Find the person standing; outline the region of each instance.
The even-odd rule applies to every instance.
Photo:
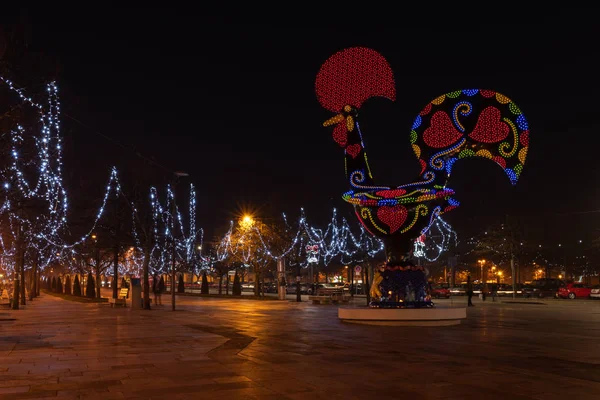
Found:
[[[466,293],[468,297],[468,305],[469,307],[474,306],[472,303],[473,289],[473,285],[471,281],[471,277],[469,274],[467,277],[467,282]]]

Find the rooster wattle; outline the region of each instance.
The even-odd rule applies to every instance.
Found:
[[[457,160],[473,157],[487,158],[501,166],[514,185],[522,172],[529,145],[529,130],[527,122],[520,109],[506,96],[491,90],[469,89],[450,92],[437,97],[424,107],[414,120],[409,135],[411,145],[420,165],[420,175],[413,181],[404,185],[384,186],[375,184],[368,162],[359,122],[359,111],[362,104],[371,97],[384,97],[394,101],[396,96],[394,77],[391,67],[382,55],[370,48],[354,47],[337,52],[324,63],[317,75],[315,89],[321,106],[337,114],[323,123],[325,127],[333,126],[333,140],[345,150],[345,167],[351,190],[343,194],[343,199],[354,205],[357,217],[369,232],[384,239],[388,256],[388,269],[415,271],[414,265],[400,261],[409,250],[414,239],[425,233],[438,216],[457,207],[459,203],[454,197],[454,191],[448,185],[453,166]]]

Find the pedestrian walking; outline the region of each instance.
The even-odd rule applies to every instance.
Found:
[[[468,297],[468,306],[470,307],[475,305],[472,304],[473,288],[473,284],[472,284],[470,275],[468,276],[467,277],[467,282],[466,293]]]

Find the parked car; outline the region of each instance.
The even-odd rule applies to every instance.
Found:
[[[301,283],[300,286],[300,293],[302,294],[306,294],[311,295],[312,293],[312,285],[309,283]],[[297,287],[296,283],[291,283],[286,286],[286,293],[289,294],[295,294],[297,289]]]
[[[278,286],[276,282],[265,282],[263,288],[264,286],[264,293],[278,293]]]
[[[595,285],[591,290],[589,297],[592,299],[600,299],[600,285]]]
[[[572,282],[574,283],[569,283],[563,286],[558,289],[558,297],[563,298],[575,299],[576,298],[589,298],[592,290],[592,287],[585,284],[581,282]]]
[[[491,290],[493,295],[494,290],[496,294],[496,295],[500,297],[503,296],[512,296],[513,294],[513,288],[512,284],[495,284],[491,285],[492,289]],[[522,285],[520,284],[515,284],[515,288],[516,290],[515,292],[518,297],[522,294]]]
[[[539,298],[550,297],[558,297],[558,292],[560,288],[566,286],[565,282],[559,279],[553,278],[543,278],[541,279],[537,279],[531,282],[530,286],[524,286],[522,291],[524,297],[535,297]]]
[[[254,291],[254,283],[245,283],[241,285],[242,291]]]
[[[320,283],[316,285],[315,291],[317,295],[327,294],[339,292],[343,293],[343,287],[335,284],[325,283]]]
[[[450,298],[451,294],[450,289],[445,285],[433,285],[431,288],[431,297],[438,299],[441,298]]]
[[[463,296],[466,295],[466,284],[461,284],[461,285],[450,288],[449,289],[450,294],[453,296],[459,295]]]

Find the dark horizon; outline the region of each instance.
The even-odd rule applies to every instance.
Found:
[[[233,18],[186,16],[182,10],[101,10],[83,20],[57,15],[51,24],[43,12],[27,11],[30,46],[58,62],[56,75],[64,108],[63,130],[68,147],[65,162],[73,205],[85,202],[80,191],[99,200],[112,165],[117,166],[126,185],[146,180],[160,187],[170,180],[173,171],[186,171],[190,176],[179,184],[193,183],[197,186],[198,222],[209,234],[227,224],[241,208],[249,207],[270,218],[284,212],[294,218],[303,206],[310,221],[320,226],[327,223],[334,207],[356,225],[351,206],[343,202],[340,195],[347,189],[343,171],[343,153],[331,138],[331,130],[320,125],[332,115],[320,107],[314,93],[314,80],[321,64],[332,54],[349,46],[367,46],[379,51],[393,67],[398,95],[395,102],[377,98],[369,100],[361,109],[361,122],[375,177],[384,184],[403,184],[415,178],[419,168],[410,148],[408,137],[413,119],[426,103],[441,94],[457,89],[486,88],[508,95],[523,110],[531,127],[531,150],[519,183],[513,188],[498,166],[483,160],[469,160],[456,165],[451,183],[463,205],[445,216],[463,240],[506,215],[523,216],[524,224],[532,228],[533,241],[550,244],[598,237],[597,188],[598,177],[592,133],[597,127],[595,99],[600,83],[595,73],[594,41],[600,30],[587,10],[554,10],[544,17],[501,20],[465,25],[440,24],[436,19],[393,28],[391,21],[349,29],[331,24],[310,28],[296,24],[241,23]]]

